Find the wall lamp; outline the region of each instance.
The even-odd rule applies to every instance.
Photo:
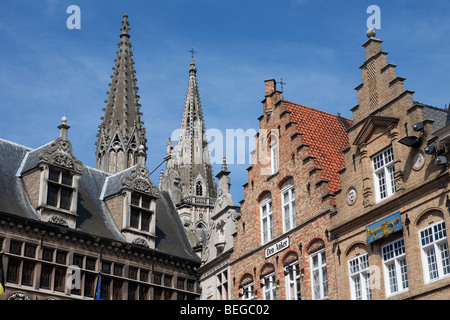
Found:
[[[270,280],[266,278],[265,277],[264,275],[260,275],[260,280],[262,280],[260,284],[260,287],[263,288],[267,285],[265,284],[271,283],[275,283],[277,286],[278,289],[280,284],[279,279],[275,281]]]
[[[437,152],[437,150],[435,146],[434,145],[431,145],[427,146],[424,150],[425,154],[431,155],[432,154],[436,154]]]
[[[412,148],[417,147],[420,145],[422,141],[420,137],[413,136],[409,136],[408,131],[408,126],[407,122],[405,122],[405,126],[406,136],[398,141],[400,143],[404,145]],[[423,127],[424,127],[423,123],[416,123],[413,127],[414,131],[423,131]]]
[[[440,156],[436,157],[435,162],[436,165],[447,165],[448,163],[447,156],[446,158],[447,153],[444,154]]]
[[[289,265],[286,261],[283,265],[284,269],[284,274],[285,276],[289,275],[290,271],[290,270],[295,271],[299,271],[302,278],[304,277],[304,268],[303,268],[299,270],[297,269],[299,268],[298,264],[294,265]]]
[[[239,286],[239,290],[242,290],[242,292],[239,292],[239,298],[243,297],[244,295],[249,293],[253,293],[256,298],[257,295],[257,290],[252,291],[251,289],[250,291],[250,286],[249,286],[246,288],[245,289],[241,283]]]

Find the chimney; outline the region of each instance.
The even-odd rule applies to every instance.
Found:
[[[273,79],[269,79],[271,80],[265,80],[265,96],[267,97],[269,96],[276,91],[276,81]]]

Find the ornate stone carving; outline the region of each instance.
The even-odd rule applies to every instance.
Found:
[[[368,192],[363,195],[363,205],[364,207],[368,207],[368,206],[372,205],[372,193],[370,192]]]
[[[159,197],[159,189],[153,184],[149,178],[149,171],[145,166],[138,164],[132,171],[131,175],[122,179],[122,185],[137,191],[148,194],[154,197]]]
[[[49,224],[50,223],[55,224],[67,227],[69,227],[69,225],[66,220],[61,217],[57,216],[53,216],[48,219]]]
[[[147,247],[147,248],[149,247],[148,243],[145,239],[141,238],[136,238],[132,241],[132,245],[133,244],[140,246]]]
[[[28,296],[24,293],[20,292],[16,292],[12,294],[6,299],[9,300],[29,300]]]
[[[49,164],[76,172],[81,173],[83,164],[73,155],[72,150],[72,146],[70,141],[60,137],[51,143],[51,145],[49,149],[42,151],[39,155],[39,159],[44,162]]]

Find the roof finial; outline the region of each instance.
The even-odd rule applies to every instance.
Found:
[[[130,31],[128,19],[128,15],[126,13],[123,15],[122,26],[120,30],[122,31],[120,36],[125,36],[130,37],[130,35],[128,33],[129,29]]]
[[[376,33],[374,29],[372,28],[371,28],[367,30],[367,36],[368,38],[372,38],[376,36]]]
[[[226,157],[223,157],[223,161],[221,171],[227,171]]]

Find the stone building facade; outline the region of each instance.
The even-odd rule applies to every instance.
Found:
[[[259,117],[259,131],[256,137],[256,148],[252,156],[252,166],[248,168],[248,182],[244,186],[245,198],[241,203],[241,217],[237,224],[237,231],[234,237],[234,250],[231,255],[231,275],[232,279],[231,298],[244,300],[261,299],[267,300],[332,299],[336,297],[336,280],[334,274],[333,248],[330,244],[329,232],[330,226],[330,214],[335,211],[335,191],[340,188],[338,170],[344,167],[343,157],[341,151],[349,146],[346,131],[352,125],[350,120],[285,100],[280,98],[280,92],[276,88],[276,80],[266,80],[265,85],[265,98],[263,102],[263,115]]]
[[[379,300],[390,299],[441,299],[446,300],[450,298],[450,261],[446,228],[450,222],[448,137],[449,123],[447,110],[436,108],[414,101],[412,91],[404,89],[404,78],[395,75],[395,64],[387,63],[387,52],[382,50],[382,41],[376,38],[372,29],[368,31],[368,40],[363,44],[366,61],[361,65],[362,83],[357,87],[358,105],[353,108],[353,126],[347,130],[350,146],[344,150],[345,168],[340,171],[341,189],[337,196],[337,211],[331,215],[331,233],[336,271],[337,299]]]
[[[56,139],[36,149],[29,148],[0,138],[0,245],[5,276],[6,291],[0,299],[67,299],[90,300],[94,298],[97,281],[101,277],[101,300],[144,300],[199,299],[198,269],[201,261],[191,247],[176,209],[168,193],[157,188],[149,178],[149,171],[146,165],[145,130],[141,121],[128,33],[129,27],[127,15],[123,16],[119,49],[104,117],[99,131],[96,156],[98,168],[88,167],[76,158],[69,137],[67,120],[64,116]]]

